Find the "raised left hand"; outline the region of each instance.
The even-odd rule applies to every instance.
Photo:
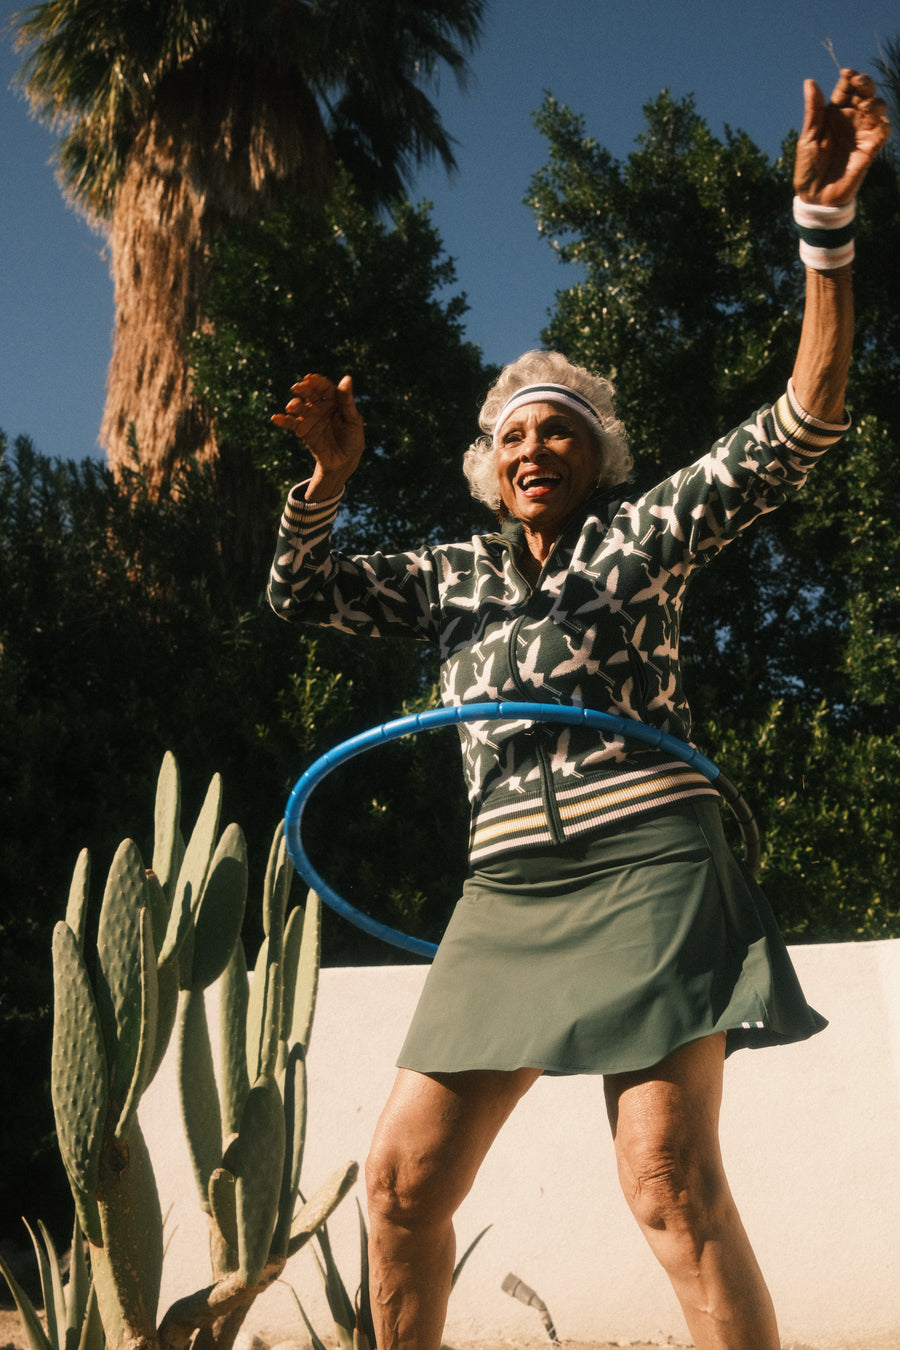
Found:
[[[805,116],[796,151],[794,178],[794,190],[804,201],[831,206],[846,204],[855,198],[872,162],[891,134],[885,101],[876,96],[876,86],[868,75],[848,68],[842,70],[828,104],[815,80],[806,80],[804,84]]]

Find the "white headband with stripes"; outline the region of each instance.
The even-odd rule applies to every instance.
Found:
[[[501,429],[510,415],[521,406],[538,402],[545,402],[563,405],[584,417],[594,424],[599,432],[603,433],[603,423],[599,411],[589,400],[568,386],[550,383],[528,385],[516,391],[503,406],[493,427],[493,439],[496,444]]]

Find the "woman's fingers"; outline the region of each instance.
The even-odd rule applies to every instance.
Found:
[[[292,397],[286,405],[284,414],[272,414],[271,421],[277,426],[291,430],[301,436],[305,436],[324,420],[333,416],[338,398],[336,386],[326,377],[316,374],[308,374],[291,386]]]
[[[822,94],[815,82],[808,80],[804,83],[805,103],[804,124],[798,141],[794,182],[796,190],[803,198],[825,204],[843,204],[857,195],[871,163],[889,138],[890,128],[885,101],[876,96],[876,86],[869,75],[846,67],[841,72],[829,104],[825,104]]]
[[[831,103],[837,106],[847,106],[855,100],[863,100],[872,98],[875,93],[875,83],[869,75],[851,68],[842,68],[838,81],[831,96]]]
[[[271,420],[275,426],[290,431],[301,440],[323,470],[342,473],[345,478],[352,473],[364,450],[365,432],[363,420],[355,404],[351,376],[345,375],[338,384],[319,374],[308,374],[292,386],[292,397],[286,405],[284,413],[272,415]]]

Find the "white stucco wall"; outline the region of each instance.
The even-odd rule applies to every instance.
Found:
[[[737,1054],[727,1064],[721,1138],[731,1184],[777,1306],[783,1341],[823,1350],[900,1350],[900,941],[795,948],[791,951],[809,1000],[831,1020],[827,1032],[800,1046]],[[503,1279],[511,1271],[544,1298],[563,1340],[684,1341],[684,1325],[676,1302],[632,1222],[618,1189],[599,1078],[540,1079],[501,1134],[456,1224],[461,1251],[486,1224],[492,1227],[473,1256],[452,1298],[446,1336],[448,1344],[486,1338],[547,1342],[537,1314],[500,1291]],[[324,970],[310,1054],[310,1119],[302,1185],[308,1194],[344,1159],[364,1159],[372,1129],[393,1077],[393,1063],[425,972],[424,966]],[[142,1119],[157,1169],[171,1240],[164,1279],[163,1304],[207,1282],[205,1222],[197,1207],[179,1119],[171,1055],[142,1106]],[[249,1324],[270,1339],[303,1338],[292,1294],[282,1285],[259,1300]],[[331,1330],[318,1275],[308,1252],[292,1261],[288,1275],[320,1335],[327,1339]],[[358,1279],[358,1225],[352,1196],[329,1224],[340,1267],[351,1290]]]

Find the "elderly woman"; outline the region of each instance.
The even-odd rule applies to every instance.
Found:
[[[379,1346],[439,1350],[454,1257],[453,1217],[502,1123],[539,1074],[602,1073],[621,1183],[637,1221],[672,1282],[697,1347],[778,1350],[773,1307],[729,1191],[716,1137],[725,1055],[734,1048],[800,1041],[825,1025],[806,1003],[765,899],[725,847],[714,789],[671,755],[581,728],[493,722],[460,726],[472,815],[470,874],[424,987],[368,1161],[372,1301]],[[679,662],[679,623],[687,581],[739,533],[795,494],[822,453],[845,433],[844,391],[852,340],[852,202],[888,131],[886,114],[869,77],[845,69],[829,104],[810,80],[795,170],[795,207],[807,280],[805,320],[788,391],[720,440],[707,455],[631,504],[621,498],[629,458],[607,383],[552,353],[529,353],[503,371],[480,414],[484,436],[465,456],[473,493],[497,511],[502,528],[464,543],[387,556],[349,557],[331,550],[330,533],[345,483],[359,463],[365,437],[348,378],[304,377],[277,423],[301,437],[316,461],[312,476],[289,494],[270,585],[270,601],[281,616],[359,633],[413,636],[439,646],[443,700],[451,705],[487,698],[561,702],[614,711],[690,737]]]

